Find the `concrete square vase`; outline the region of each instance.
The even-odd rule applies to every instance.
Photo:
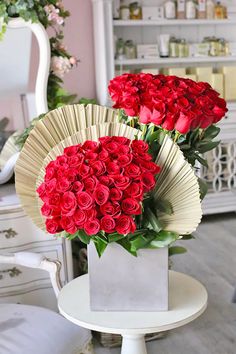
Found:
[[[92,241],[88,247],[88,261],[90,288],[90,302],[91,310],[96,311],[164,311],[168,310],[168,248],[156,249],[144,249],[138,251],[138,257],[132,256],[119,245],[115,243],[109,244],[101,258],[98,257],[96,249]]]

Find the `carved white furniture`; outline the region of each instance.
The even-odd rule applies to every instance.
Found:
[[[41,253],[50,258],[57,259],[62,263],[61,278],[63,285],[73,278],[72,263],[72,255],[70,242],[57,238],[45,233],[37,228],[27,216],[23,210],[15,193],[14,185],[10,184],[0,187],[0,253],[5,254],[22,251],[29,251],[37,253]],[[57,306],[51,285],[50,279],[45,272],[38,270],[34,272],[21,266],[0,265],[0,303],[10,302],[21,303],[43,306],[56,310]]]
[[[235,65],[236,61],[236,55],[217,57],[160,58],[142,59],[127,59],[121,60],[115,59],[115,54],[114,35],[125,40],[131,39],[138,44],[149,44],[156,43],[158,34],[163,33],[168,33],[177,37],[185,38],[190,42],[200,42],[204,37],[214,35],[221,38],[223,37],[232,42],[236,42],[235,28],[236,26],[236,10],[235,1],[229,0],[224,1],[233,16],[228,19],[222,20],[195,19],[191,20],[169,20],[165,19],[161,20],[113,20],[112,15],[112,6],[113,0],[91,0],[93,5],[94,33],[96,84],[97,95],[99,103],[103,105],[111,105],[107,88],[110,79],[114,77],[116,72],[122,73],[128,70],[137,70],[151,68],[180,67],[209,66],[220,67],[226,65]],[[229,103],[228,108],[229,108],[228,119],[221,123],[222,131],[220,136],[222,143],[219,148],[209,155],[209,170],[201,169],[200,173],[209,183],[209,192],[203,203],[203,208],[204,214],[210,214],[236,211],[236,104],[234,103]],[[163,0],[143,0],[141,5],[150,6],[163,5]]]
[[[90,310],[89,295],[89,283],[88,274],[73,280],[64,287],[59,294],[58,300],[58,304],[60,312],[65,318],[78,325],[86,328],[107,333],[111,333],[122,334],[123,340],[121,354],[147,354],[144,337],[145,334],[156,332],[160,332],[180,327],[192,321],[202,314],[206,308],[207,304],[207,292],[203,285],[191,277],[181,273],[170,271],[170,282],[169,286],[170,302],[169,311],[155,312],[96,312]]]
[[[3,168],[0,172],[0,253],[9,253],[21,251],[31,251],[44,254],[48,257],[61,260],[62,266],[61,276],[63,284],[72,279],[72,255],[70,243],[63,240],[44,233],[35,227],[31,221],[26,215],[21,206],[15,192],[14,184],[3,184],[12,176],[15,163],[18,156],[17,151],[14,155],[14,143],[9,147],[9,159],[7,159],[7,152],[4,156],[5,164]],[[6,265],[0,265],[0,303],[12,302],[43,306],[56,310],[57,307],[50,280],[46,273],[40,270],[33,272],[21,266]],[[20,31],[25,28],[30,29],[35,35],[38,43],[40,58],[35,90],[35,101],[37,114],[47,112],[47,83],[50,61],[50,48],[48,36],[43,26],[38,23],[25,22],[23,19],[18,18],[10,21],[7,30],[14,31]],[[21,92],[25,87],[24,77],[18,79],[20,80],[14,83],[14,70],[19,71],[21,68],[16,65],[12,68],[11,85],[7,82],[7,89],[10,93],[11,86],[13,91]],[[23,80],[23,86],[21,86],[21,80]],[[32,37],[27,37],[30,41]],[[1,82],[1,87],[5,83]],[[8,60],[11,62],[12,58]]]
[[[71,323],[58,314],[49,310],[33,306],[17,304],[0,304],[1,321],[0,324],[0,350],[1,354],[57,354],[92,354],[93,350],[91,342],[91,335],[90,331],[71,324]],[[19,265],[26,268],[30,267],[32,272],[39,270],[43,272],[47,271],[49,275],[56,295],[57,297],[61,289],[60,280],[60,263],[57,261],[53,261],[39,254],[25,252],[21,252],[5,256],[0,255],[0,263],[16,267]]]
[[[41,23],[32,23],[29,21],[25,21],[21,18],[17,18],[9,21],[7,27],[7,31],[17,31],[27,29],[35,35],[39,49],[39,64],[37,74],[35,89],[35,98],[36,114],[39,115],[48,111],[47,98],[47,85],[50,63],[50,46],[48,36],[44,28]],[[20,69],[21,62],[16,63],[14,55],[11,53],[2,53],[3,57],[0,62],[0,71],[3,80],[3,73],[5,79],[1,83],[0,96],[12,94],[25,94],[27,83],[29,68],[27,63],[29,67],[30,62],[29,58],[22,58],[23,62],[26,62],[26,67]],[[15,163],[18,157],[17,147],[15,150],[10,149],[8,155],[6,152],[3,160],[6,160],[4,164],[0,164],[0,184],[4,184],[12,177]],[[27,36],[28,33],[23,33],[29,42],[29,51],[28,55],[30,56],[31,35]],[[12,39],[20,41],[21,37],[15,37],[13,32],[9,39]],[[7,44],[3,51],[8,49]],[[20,74],[22,70],[24,74]]]

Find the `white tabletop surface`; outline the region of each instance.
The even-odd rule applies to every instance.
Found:
[[[144,334],[168,330],[182,326],[190,322],[202,314],[207,306],[207,292],[205,288],[200,282],[189,276],[178,272],[169,271],[169,311],[157,312],[98,312],[90,310],[89,297],[89,280],[88,275],[80,276],[69,283],[60,291],[58,302],[58,306],[61,314],[70,321],[78,325],[89,329],[109,333],[124,334]]]

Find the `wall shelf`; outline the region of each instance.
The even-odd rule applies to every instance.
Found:
[[[115,65],[120,66],[121,66],[128,65],[126,66],[145,65],[153,64],[160,65],[174,64],[181,65],[179,64],[203,63],[225,63],[236,62],[236,56],[222,56],[212,57],[208,56],[210,57],[198,57],[176,58],[160,58],[160,57],[148,59],[133,59],[115,60]]]
[[[113,25],[117,27],[121,27],[146,26],[185,26],[202,25],[206,26],[219,25],[236,25],[236,18],[231,18],[233,19],[212,20],[206,19],[197,19],[189,20],[185,19],[181,20],[176,19],[170,20],[165,19],[161,20],[113,20]]]

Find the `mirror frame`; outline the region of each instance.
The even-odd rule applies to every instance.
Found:
[[[33,23],[30,21],[26,21],[19,17],[10,20],[7,25],[7,28],[15,29],[22,28],[29,28],[34,34],[36,38],[38,44],[39,50],[39,62],[36,81],[35,90],[35,97],[36,111],[37,115],[39,115],[48,112],[47,95],[47,91],[48,79],[50,67],[51,54],[49,38],[45,29],[41,23]],[[12,176],[14,172],[14,167],[19,154],[17,147],[14,154],[9,155],[9,159],[8,159],[0,172],[0,185],[6,183]]]

